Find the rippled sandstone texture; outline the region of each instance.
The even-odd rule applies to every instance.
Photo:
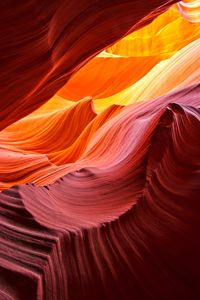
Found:
[[[0,129],[2,129],[33,111],[55,94],[70,77],[77,70],[92,57],[124,35],[148,23],[159,14],[168,8],[168,6],[178,1],[172,0],[165,1],[163,0],[145,1],[131,0],[127,1],[121,0],[88,0],[84,1],[76,0],[55,0],[51,1],[47,0],[42,1],[36,0],[20,0],[20,4],[16,1],[4,1],[0,4],[1,14],[1,26],[0,30],[1,40],[1,59],[0,63],[3,71],[0,78],[1,86],[1,116]]]
[[[88,0],[16,1],[0,2],[1,61],[0,88],[0,192],[0,299],[5,300],[82,300],[96,299],[101,300],[196,300],[200,298],[200,243],[199,239],[200,219],[200,62],[200,43],[199,6],[198,1],[156,1]]]

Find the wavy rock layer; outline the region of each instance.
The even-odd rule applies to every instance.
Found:
[[[4,142],[0,151],[1,164],[0,167],[0,189],[2,190],[16,184],[32,182],[42,185],[51,183],[70,172],[86,167],[103,168],[114,165],[129,153],[129,147],[135,147],[136,139],[142,136],[142,132],[148,129],[149,124],[143,121],[143,114],[149,113],[153,118],[158,111],[162,111],[170,102],[174,102],[182,104],[195,106],[199,105],[199,84],[180,90],[159,98],[153,101],[148,101],[140,104],[129,106],[125,108],[118,106],[111,106],[93,119],[84,129],[71,145],[68,146],[66,137],[60,132],[61,136],[58,143],[52,145],[52,136],[44,134],[36,136],[37,131],[33,132],[32,138],[24,139],[27,135],[26,127],[23,124],[31,123],[32,116],[26,118],[14,124],[1,132],[0,137]],[[79,110],[75,115],[85,113],[78,109],[89,107],[88,114],[93,113],[91,109],[91,102],[87,100],[71,108],[70,107],[69,111]],[[34,120],[35,128],[40,130],[40,126],[37,127],[37,120],[41,126],[40,114],[38,118]],[[33,151],[24,152],[25,145],[32,145]],[[51,124],[55,124],[55,118],[50,118],[49,123],[49,128],[54,128]],[[47,150],[47,153],[34,152],[39,151],[42,147]],[[67,114],[65,109],[55,115],[59,117],[61,113]],[[68,123],[62,122],[62,127],[66,128]],[[138,124],[133,126],[134,120],[138,120]],[[59,150],[61,144],[63,149]],[[73,136],[73,129],[70,134]],[[55,152],[56,144],[58,147]],[[18,142],[15,141],[17,136]],[[52,146],[54,151],[51,152]],[[146,124],[144,128],[142,124]]]
[[[120,38],[124,35],[145,25],[178,0],[154,0],[147,3],[146,1],[130,0],[124,2],[123,0],[89,0],[85,1],[75,0],[54,0],[49,2],[49,0],[40,1],[36,0],[21,0],[20,5],[15,1],[7,1],[0,4],[1,16],[1,25],[0,29],[1,43],[1,60],[0,64],[3,70],[0,77],[1,87],[1,109],[0,130],[35,110],[49,99],[64,85],[71,75],[87,62],[87,61]]]
[[[142,93],[141,90],[146,90],[146,96],[141,100],[146,100],[147,94],[150,100],[152,96],[148,94],[148,79],[145,77],[150,77],[152,82],[158,77],[163,77],[163,72],[166,77],[165,82],[166,87],[162,92],[166,92],[166,88],[170,90],[168,74],[175,73],[169,68],[173,68],[176,70],[181,69],[174,82],[174,87],[178,84],[177,80],[181,81],[185,75],[186,79],[192,72],[191,67],[187,67],[188,64],[193,65],[193,72],[199,70],[198,65],[194,64],[199,62],[198,53],[194,55],[194,49],[191,49],[200,37],[200,27],[198,23],[190,23],[181,16],[176,6],[172,7],[155,19],[148,25],[126,36],[87,63],[86,65],[73,75],[67,83],[58,93],[61,97],[75,101],[90,94],[95,100],[95,108],[98,109],[101,103],[100,99],[104,98],[108,106],[112,100],[111,97],[116,101],[126,103],[121,95],[116,98],[116,94],[135,84],[137,93]],[[152,89],[159,97],[158,88],[155,83]],[[134,101],[139,101],[138,97],[134,97]],[[141,88],[137,87],[139,80]],[[134,89],[132,95],[136,94]],[[163,87],[163,84],[158,85]],[[185,60],[183,63],[183,56]]]
[[[41,187],[30,184],[16,186],[1,193],[1,229],[0,233],[1,245],[1,299],[77,299],[134,299],[168,299],[199,299],[199,257],[200,245],[198,234],[200,225],[198,196],[200,192],[199,183],[200,112],[198,108],[200,86],[193,87],[171,94],[165,99],[159,99],[121,112],[112,119],[113,125],[109,127],[109,121],[104,125],[82,159],[82,168],[70,173],[51,185]],[[106,161],[105,146],[110,148],[110,158]],[[92,163],[95,150],[95,157],[104,158]],[[107,138],[113,143],[107,144],[102,141]],[[124,125],[117,134],[120,122]],[[117,147],[116,156],[111,150]],[[119,135],[129,137],[120,140]]]
[[[200,27],[198,23],[199,4],[195,1],[182,1],[170,7],[177,0],[126,0],[60,0],[44,1],[32,0],[16,2],[11,0],[0,4],[0,62],[2,69],[0,76],[1,109],[0,116],[0,263],[0,300],[133,300],[200,300],[200,243],[199,239],[200,217],[200,83]]]

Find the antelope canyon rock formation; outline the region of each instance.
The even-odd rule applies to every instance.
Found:
[[[199,236],[200,224],[200,0],[126,0],[18,0],[8,0],[0,2],[0,63],[1,67],[0,80],[1,109],[0,114],[0,300],[189,300],[200,300],[200,241]]]

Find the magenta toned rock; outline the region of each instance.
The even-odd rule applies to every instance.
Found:
[[[200,191],[199,158],[200,135],[198,102],[200,86],[197,85],[160,98],[144,105],[140,105],[131,111],[121,112],[121,122],[129,121],[121,135],[121,148],[105,167],[91,168],[83,168],[65,176],[52,185],[41,187],[31,184],[15,186],[1,193],[0,270],[1,282],[0,280],[1,299],[100,299],[153,299],[169,299],[198,300],[200,294],[199,279],[200,261],[199,257],[200,245],[199,237],[200,215],[199,195]],[[123,134],[130,137],[123,140]],[[115,122],[116,129],[120,123]],[[166,103],[165,109],[162,103]]]
[[[200,71],[192,68],[177,86],[170,85],[171,92],[158,98],[126,106],[124,102],[114,102],[104,110],[97,112],[90,94],[73,106],[69,99],[63,99],[61,108],[29,116],[19,126],[17,121],[28,115],[48,101],[55,107],[51,97],[89,60],[126,35],[153,21],[155,17],[167,10],[176,0],[5,0],[0,2],[0,102],[0,191],[0,235],[0,300],[200,300],[200,241],[199,237],[200,225],[200,87],[197,78]],[[167,57],[163,52],[156,67],[159,75],[159,67]],[[151,92],[160,82],[156,75],[152,81]],[[196,15],[192,17],[188,11],[187,19],[197,22]],[[178,6],[172,6],[178,16],[175,20],[179,21]],[[185,65],[185,69],[191,69],[191,63]],[[134,95],[131,85],[128,90]],[[137,91],[137,80],[133,90]],[[108,100],[101,97],[101,103]],[[162,85],[166,84],[163,76]],[[119,54],[113,54],[113,59]]]

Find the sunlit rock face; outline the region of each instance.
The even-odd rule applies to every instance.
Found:
[[[200,22],[200,1],[198,0],[183,0],[185,1],[181,1],[177,4],[180,11],[184,18],[190,22],[197,23],[195,22]]]
[[[200,221],[200,38],[199,1],[195,1],[133,0],[56,0],[48,1],[24,0],[19,1],[5,1],[0,4],[0,41],[2,71],[0,75],[1,94],[0,131],[0,299],[5,300],[154,300],[200,300],[200,243],[199,239]]]

